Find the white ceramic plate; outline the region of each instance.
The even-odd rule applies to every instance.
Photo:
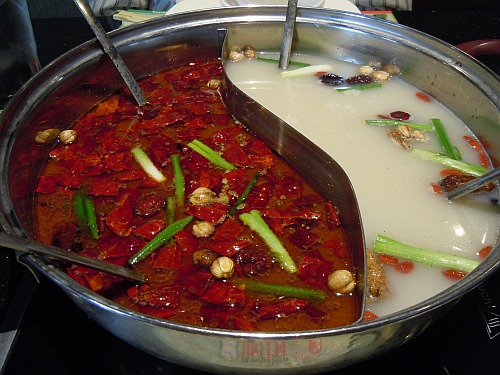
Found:
[[[173,14],[183,12],[199,10],[219,8],[221,7],[220,0],[183,0],[177,4],[170,9],[166,14]],[[352,3],[348,0],[325,0],[324,8],[357,13],[360,13],[360,10]]]

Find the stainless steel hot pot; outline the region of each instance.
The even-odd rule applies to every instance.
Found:
[[[25,261],[61,287],[72,301],[96,321],[119,338],[142,350],[171,362],[205,371],[221,373],[282,373],[313,373],[341,368],[385,353],[405,343],[420,333],[454,306],[458,299],[490,276],[500,265],[500,249],[498,245],[488,258],[464,279],[445,291],[415,306],[376,320],[330,330],[286,333],[250,333],[185,326],[143,315],[123,308],[85,289],[48,261],[31,255],[25,257]],[[473,132],[490,143],[491,157],[500,161],[500,80],[476,61],[456,48],[427,35],[403,26],[354,14],[314,9],[299,9],[293,49],[357,63],[375,60],[394,61],[402,68],[404,80],[437,98],[468,124]],[[0,220],[3,231],[20,236],[32,234],[31,209],[34,189],[39,169],[47,155],[47,149],[34,154],[31,146],[37,129],[50,125],[65,128],[78,116],[122,84],[116,72],[95,41],[90,41],[66,54],[45,68],[20,91],[1,116],[0,181]],[[231,8],[180,14],[113,32],[112,39],[137,78],[196,57],[218,57],[219,29],[227,29],[231,45],[251,44],[258,49],[279,49],[285,14],[284,8]]]

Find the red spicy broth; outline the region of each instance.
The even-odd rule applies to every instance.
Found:
[[[38,183],[35,210],[36,233],[40,241],[121,265],[133,267],[148,277],[148,282],[140,286],[118,278],[78,266],[68,268],[68,274],[78,282],[128,308],[172,321],[196,325],[240,330],[281,331],[314,330],[351,324],[359,317],[356,289],[346,293],[331,291],[327,285],[327,276],[335,270],[356,272],[342,226],[337,219],[334,202],[327,202],[288,165],[262,142],[251,135],[229,115],[215,87],[222,78],[222,67],[218,60],[196,62],[158,73],[142,80],[140,84],[151,104],[139,110],[128,93],[119,93],[108,98],[73,124],[75,139],[66,145],[59,140],[52,150]],[[133,266],[129,264],[130,258],[168,225],[167,200],[175,196],[174,175],[171,159],[174,154],[179,155],[185,186],[185,203],[175,208],[175,220],[193,215],[193,220],[170,240]],[[239,219],[239,215],[256,209],[282,243],[297,266],[296,273],[285,270],[260,237]],[[95,207],[99,235],[96,239],[80,229],[74,208],[75,193],[82,191],[91,198]],[[286,285],[324,293],[324,300],[251,291],[244,284],[247,279],[259,284]],[[196,265],[192,255],[207,250],[211,257],[227,257],[233,261],[233,275],[216,279],[207,265]],[[186,145],[196,139],[215,150],[237,168],[228,171],[216,166]],[[139,145],[167,179],[160,183],[149,177],[132,156],[131,149]],[[203,205],[195,205],[188,200],[201,187],[209,189],[215,200]],[[259,176],[245,201],[231,217],[228,213],[258,171]],[[209,223],[214,231],[199,237],[192,230],[200,221]]]

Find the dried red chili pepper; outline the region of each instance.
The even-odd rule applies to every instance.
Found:
[[[196,296],[200,297],[213,281],[213,276],[210,271],[195,267],[197,268],[190,268],[184,271],[180,282],[181,287],[188,292]]]
[[[83,275],[86,280],[88,284],[88,287],[93,291],[99,293],[99,292],[103,292],[106,290],[110,288],[113,283],[112,280],[110,280],[108,276],[103,274],[92,274],[84,273]]]
[[[250,150],[258,155],[263,156],[274,156],[273,152],[271,150],[264,142],[259,139],[255,138],[256,139],[253,139],[250,146]]]
[[[126,237],[113,237],[106,240],[101,241],[99,245],[100,251],[97,258],[105,260],[111,259],[113,258],[128,257],[140,250],[145,244],[145,241],[141,240],[141,239],[134,236],[128,236]]]
[[[186,212],[190,215],[192,215],[204,221],[207,221],[213,224],[217,224],[220,223],[227,213],[229,207],[222,205],[217,205],[213,204],[209,206],[190,206],[186,208]]]
[[[163,88],[159,88],[157,89],[152,91],[151,95],[149,96],[148,96],[150,104],[153,105],[159,105],[166,106],[170,105],[175,102],[175,97],[170,89]]]
[[[144,179],[146,175],[143,171],[124,171],[126,172],[122,172],[115,174],[114,178],[116,182],[124,182]]]
[[[234,240],[232,241],[212,241],[206,244],[206,248],[224,256],[231,257],[238,253],[242,249],[252,244],[249,240]]]
[[[131,233],[132,229],[132,222],[134,218],[134,214],[131,201],[130,200],[130,194],[124,194],[116,204],[115,208],[106,216],[105,220],[106,224],[116,235],[121,236],[127,236]]]
[[[79,227],[77,223],[72,221],[66,221],[58,224],[54,229],[54,233],[51,244],[62,249],[77,252],[81,250],[82,245],[80,237],[80,231]]]
[[[85,287],[90,289],[89,283],[87,281],[83,274],[79,272],[73,267],[72,268],[68,268],[66,271],[69,277],[70,277],[77,282]]]
[[[152,263],[152,267],[156,269],[160,268],[167,269],[180,269],[181,265],[181,253],[179,249],[175,244],[170,246],[162,246],[156,254]]]
[[[308,304],[308,302],[304,300],[294,299],[292,300],[288,300],[281,302],[274,303],[265,305],[260,305],[256,306],[256,313],[259,319],[262,320],[273,319],[285,315],[290,315],[296,313],[305,308]]]
[[[317,287],[324,289],[326,287],[328,275],[332,272],[333,265],[331,262],[306,254],[302,259],[298,266],[298,276],[305,282],[309,285]]]
[[[311,210],[305,207],[295,207],[297,208],[284,209],[282,210],[269,208],[267,209],[260,210],[261,215],[270,218],[275,219],[279,218],[284,219],[297,219],[318,220],[321,218],[321,214]]]
[[[59,185],[55,176],[41,176],[38,181],[37,187],[36,188],[36,193],[52,194],[56,192]]]
[[[191,154],[184,158],[182,162],[182,165],[189,169],[190,171],[195,172],[201,171],[206,169],[209,167],[210,163],[208,160],[196,152],[192,151]]]
[[[274,188],[273,183],[267,182],[253,187],[245,201],[245,211],[249,211],[252,209],[259,209],[263,208],[268,204],[269,200]]]
[[[225,159],[232,164],[241,167],[248,167],[250,164],[250,159],[242,148],[234,145],[230,145],[224,152],[222,156]]]
[[[120,189],[120,182],[114,181],[94,179],[88,187],[87,192],[88,195],[97,196],[110,196],[114,197],[118,196]]]
[[[138,215],[146,217],[152,216],[164,208],[166,204],[166,198],[158,193],[152,192],[145,192],[139,196],[134,205],[135,213]]]
[[[239,195],[243,193],[248,184],[250,180],[243,169],[235,169],[235,170],[228,172],[223,175],[223,178],[227,181],[227,185],[229,190],[234,191]]]
[[[155,164],[160,165],[164,165],[172,154],[177,150],[177,143],[172,139],[163,134],[158,134],[151,143],[149,150],[149,155]]]
[[[58,184],[63,187],[68,188],[75,189],[79,189],[82,185],[83,181],[85,177],[83,174],[77,174],[77,175],[69,173],[66,173],[55,176],[56,179]]]
[[[118,277],[107,275],[101,272],[88,268],[80,266],[72,266],[68,271],[68,275],[81,284],[89,288],[95,292],[104,292],[112,287],[114,283],[120,279]]]
[[[311,205],[316,204],[322,202],[322,198],[316,195],[308,195],[310,196],[305,196],[294,200],[293,203],[293,207],[297,207],[307,205]],[[328,202],[327,205],[329,204]]]
[[[210,139],[213,144],[219,145],[232,144],[234,141],[234,137],[241,132],[241,128],[234,126],[227,128],[216,131],[213,133]]]
[[[209,189],[213,189],[218,186],[220,185],[222,177],[218,170],[208,169],[210,170],[205,170],[201,171],[199,178],[199,186],[209,188]]]
[[[185,123],[184,126],[186,128],[194,129],[198,130],[205,129],[209,126],[208,125],[202,118],[198,117],[195,118]]]
[[[281,199],[298,199],[302,197],[303,189],[302,183],[296,179],[291,177],[285,177],[276,187],[276,195]]]
[[[289,238],[292,243],[298,247],[303,249],[308,250],[315,246],[320,241],[320,237],[314,233],[310,230],[303,227],[298,227],[294,232]]]
[[[85,156],[84,160],[86,167],[94,167],[100,164],[102,160],[97,153],[98,152],[91,152],[86,156]]]
[[[228,125],[231,118],[231,116],[227,114],[219,114],[209,113],[211,114],[206,114],[202,116],[203,121],[204,121],[208,124],[217,124],[222,126],[226,126]]]
[[[183,256],[191,256],[198,248],[198,242],[188,229],[184,228],[178,232],[174,235],[175,240]]]
[[[206,103],[192,103],[188,105],[187,106],[188,110],[194,115],[199,116],[207,113],[211,113],[211,109],[209,105]]]
[[[342,225],[339,214],[337,209],[331,202],[327,202],[325,205],[326,213],[326,219],[329,229],[334,229]]]
[[[246,250],[243,250],[238,253],[235,258],[237,264],[241,266],[242,271],[247,275],[262,275],[266,273],[271,267],[273,263],[268,253],[260,250],[250,249]]]
[[[223,306],[227,306],[231,307],[244,304],[246,299],[246,292],[238,288],[230,283],[219,282],[215,282],[206,289],[200,297],[201,300],[212,303],[216,305]]]
[[[306,305],[304,309],[308,316],[314,319],[320,319],[324,318],[327,314],[327,313],[310,305]]]
[[[238,220],[232,217],[228,217],[220,226],[216,228],[215,232],[211,238],[214,241],[228,241],[232,240],[236,238],[244,232],[245,228],[243,224]]]
[[[166,228],[166,224],[164,220],[159,219],[157,220],[152,220],[145,223],[133,229],[134,235],[144,238],[149,241],[153,239],[159,232]]]

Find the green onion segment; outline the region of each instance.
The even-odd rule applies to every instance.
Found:
[[[478,261],[465,258],[454,255],[414,246],[408,245],[383,235],[377,235],[373,248],[373,252],[386,254],[392,256],[406,259],[420,263],[447,269],[451,269],[467,273],[471,272],[475,268],[479,265]]]
[[[131,151],[134,158],[141,167],[149,177],[160,183],[165,181],[166,177],[162,173],[161,171],[157,169],[146,153],[141,148],[137,146],[132,149]]]
[[[133,265],[137,263],[145,258],[152,252],[164,244],[168,241],[178,232],[191,222],[193,216],[187,216],[186,218],[180,219],[169,225],[169,226],[159,233],[149,242],[140,250],[128,260],[129,264]]]
[[[253,210],[248,213],[244,213],[239,216],[239,218],[244,224],[248,226],[260,236],[268,246],[272,254],[276,257],[282,268],[291,273],[297,272],[297,266],[281,242],[263,219],[258,210]]]

